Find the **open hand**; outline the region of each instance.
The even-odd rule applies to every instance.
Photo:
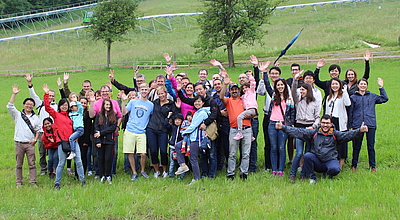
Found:
[[[13,94],[17,94],[22,90],[18,89],[18,86],[19,85],[15,84],[12,86]]]
[[[318,70],[319,69],[323,67],[325,64],[325,60],[326,59],[322,58],[318,61],[317,66]]]
[[[251,64],[253,64],[255,66],[259,65],[258,64],[258,60],[256,56],[255,55],[251,55],[250,57],[251,61],[250,59]]]

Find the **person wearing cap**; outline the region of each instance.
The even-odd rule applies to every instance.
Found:
[[[19,188],[22,184],[23,179],[22,170],[23,163],[24,159],[24,155],[26,154],[29,167],[30,184],[37,187],[36,182],[37,184],[36,178],[35,151],[34,146],[39,138],[41,128],[41,124],[39,119],[34,112],[33,108],[35,105],[35,101],[31,98],[26,98],[23,102],[24,107],[20,113],[16,108],[14,104],[16,95],[20,92],[17,85],[13,85],[12,89],[13,93],[7,106],[8,111],[15,122],[15,127],[14,140],[16,143],[15,147],[16,157],[16,187]]]
[[[230,122],[229,147],[229,153],[227,173],[227,178],[233,180],[235,175],[236,161],[236,156],[240,143],[242,148],[240,167],[240,178],[247,179],[248,172],[249,168],[251,143],[252,133],[251,123],[249,119],[244,119],[241,132],[242,132],[243,138],[238,140],[233,139],[239,131],[238,127],[237,118],[244,110],[243,102],[239,94],[240,89],[236,83],[232,85],[228,74],[225,74],[224,79],[224,85],[220,93],[220,98],[226,107],[228,113],[228,117]],[[230,91],[231,97],[225,97],[226,89],[231,84]]]
[[[69,138],[69,140],[71,148],[71,152],[67,160],[72,160],[75,156],[76,158],[76,148],[80,146],[79,145],[77,139],[83,135],[84,133],[83,117],[84,109],[79,101],[77,101],[79,95],[75,93],[71,93],[69,97],[70,101],[71,99],[69,117],[70,117],[73,123],[73,129],[74,131]]]

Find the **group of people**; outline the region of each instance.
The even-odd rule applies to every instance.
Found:
[[[197,81],[193,84],[185,73],[173,74],[177,69],[168,54],[164,54],[167,64],[164,74],[157,75],[155,79],[147,83],[145,75],[139,73],[139,67],[135,71],[132,88],[117,81],[113,69],[109,73],[110,82],[94,92],[90,80],[85,80],[79,93],[71,92],[68,85],[69,74],[65,72],[63,81],[59,78],[57,83],[62,98],[57,105],[54,99],[56,93],[46,84],[42,86],[44,92],[43,101],[34,91],[31,74],[25,75],[31,97],[24,100],[23,111],[18,111],[14,104],[15,97],[20,90],[17,85],[13,85],[13,93],[7,107],[15,122],[16,180],[17,189],[22,183],[22,164],[26,153],[30,172],[30,183],[36,186],[35,145],[39,140],[41,176],[48,172],[51,179],[55,179],[54,188],[59,189],[65,164],[70,169],[70,160],[75,160],[75,174],[82,184],[86,185],[85,175],[93,175],[101,181],[112,185],[112,179],[116,172],[120,129],[124,130],[123,135],[124,171],[132,173],[131,180],[136,181],[139,177],[148,178],[146,163],[148,157],[156,178],[183,177],[190,169],[193,173],[191,184],[202,178],[215,178],[217,171],[226,167],[228,179],[234,180],[236,173],[237,155],[239,151],[239,177],[245,181],[249,173],[257,171],[257,142],[259,127],[258,115],[264,114],[263,121],[265,170],[278,177],[285,177],[286,143],[291,167],[288,180],[295,181],[296,173],[300,171],[300,179],[310,179],[310,183],[316,183],[315,171],[333,177],[341,171],[348,154],[348,141],[353,141],[351,169],[356,171],[364,132],[367,138],[369,165],[372,172],[376,172],[376,165],[374,145],[376,129],[375,105],[387,102],[388,98],[383,86],[383,80],[378,77],[379,95],[368,92],[369,64],[370,52],[365,53],[365,70],[363,78],[358,79],[355,69],[347,69],[344,82],[338,78],[342,69],[337,64],[329,67],[330,81],[320,81],[320,70],[325,64],[325,59],[320,60],[315,71],[302,71],[299,64],[291,64],[292,79],[282,79],[279,64],[269,68],[270,62],[259,63],[257,57],[251,56],[252,69],[238,75],[238,83],[234,83],[219,61],[211,60],[212,65],[219,68],[219,72],[212,75],[212,80],[208,80],[208,70],[199,69]],[[257,100],[257,95],[266,97],[260,114]],[[111,99],[113,92],[117,100]],[[323,96],[317,86],[324,91]],[[113,86],[119,91],[116,95]],[[48,163],[46,159],[46,150],[48,155]],[[36,106],[37,114],[33,111]]]

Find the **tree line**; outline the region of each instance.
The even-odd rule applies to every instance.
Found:
[[[38,10],[41,9],[54,7],[71,4],[85,2],[89,0],[0,0],[0,14],[2,15],[6,14],[10,14],[28,11]]]

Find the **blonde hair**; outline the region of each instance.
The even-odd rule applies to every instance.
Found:
[[[161,86],[157,88],[156,89],[157,94],[160,92],[165,92],[166,93],[167,92],[165,87],[163,86]]]
[[[80,96],[78,93],[72,92],[70,93],[68,98],[69,98],[70,101],[71,99],[71,97],[75,95],[78,100]]]
[[[127,94],[128,98],[130,95],[137,97],[138,97],[138,95],[136,91],[131,91]]]
[[[139,88],[149,88],[149,85],[145,83],[143,83],[139,85]]]

